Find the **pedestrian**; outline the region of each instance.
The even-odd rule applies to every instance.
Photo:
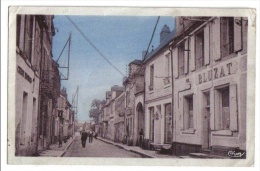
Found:
[[[86,132],[83,130],[81,134],[81,137],[82,147],[85,148],[87,137],[88,136]]]
[[[98,135],[96,131],[95,133],[95,137],[94,135],[95,139],[97,139],[97,135]]]
[[[93,137],[93,131],[91,129],[89,132],[89,143],[92,143]]]
[[[141,129],[139,133],[139,144],[140,148],[142,148],[143,140],[144,132],[143,134],[143,129]]]

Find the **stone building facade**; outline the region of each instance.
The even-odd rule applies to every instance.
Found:
[[[223,153],[223,155],[228,155],[228,151],[236,149],[246,151],[246,120],[247,60],[247,19],[239,17],[176,17],[176,35],[171,44],[173,62],[174,102],[174,113],[173,117],[174,121],[173,150],[176,155],[185,155],[194,152],[210,151],[212,153]]]
[[[144,103],[143,99],[144,93],[143,95],[144,89],[144,70],[142,64],[142,60],[135,60],[129,63],[129,74],[127,78],[125,79],[123,83],[126,89],[126,93],[125,114],[125,134],[127,138],[128,145],[138,145],[138,139],[139,133],[141,130],[141,128],[144,132],[144,107],[143,109]]]
[[[55,34],[52,19],[53,21],[53,15],[17,15],[16,30],[16,56],[17,72],[15,75],[16,81],[15,91],[16,97],[15,132],[15,155],[35,155],[39,149],[39,137],[43,136],[42,128],[44,127],[44,121],[42,121],[48,117],[40,117],[44,115],[40,112],[42,109],[43,99],[42,92],[43,94],[42,84],[44,81],[47,69],[51,69],[52,65],[52,61],[51,59],[52,55],[51,50],[52,38]],[[49,106],[48,113],[52,114],[51,105],[51,100],[43,107]],[[49,92],[43,92],[47,94]]]
[[[172,116],[173,112],[173,106],[172,102],[173,96],[172,90],[173,86],[172,77],[172,60],[171,53],[169,49],[169,43],[173,40],[175,32],[169,30],[169,28],[166,24],[162,29],[160,36],[160,45],[156,49],[149,53],[144,62],[145,68],[145,101],[145,138],[147,142],[146,148],[154,147],[155,148],[172,143],[173,131],[173,120]]]

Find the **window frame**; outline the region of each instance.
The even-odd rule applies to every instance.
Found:
[[[150,117],[150,128],[149,132],[151,133],[149,133],[150,137],[150,141],[154,141],[154,119],[155,121],[154,116],[154,112],[155,108],[154,107],[150,107],[149,109]]]
[[[221,58],[225,58],[229,56],[230,55],[235,52],[234,42],[235,38],[234,27],[234,17],[221,17],[220,20],[220,40]]]
[[[216,129],[219,130],[230,130],[231,120],[230,103],[230,86],[228,85],[226,86],[217,88],[216,90],[215,88],[215,92],[216,94],[215,99],[218,103],[217,109],[218,109],[216,117]],[[228,95],[226,100],[228,100],[229,101],[225,101],[223,100],[224,96],[223,97],[225,91],[228,91]],[[226,102],[228,102],[228,104],[225,104],[225,107],[224,104],[222,104]],[[228,111],[228,113],[224,113],[224,111]],[[227,124],[229,125],[227,126],[223,126]],[[228,120],[224,118],[229,118]],[[229,116],[226,116],[227,115]]]
[[[182,44],[181,42],[179,46],[178,44],[178,76],[180,76],[184,75],[185,70],[184,66],[185,68],[185,42],[182,42]]]
[[[194,129],[194,99],[193,95],[186,95],[188,96],[184,96],[183,114],[183,129],[185,130]]]
[[[204,54],[205,50],[204,38],[205,40],[204,33],[204,29],[203,29],[199,31],[195,34],[195,68],[198,69],[203,67],[204,65],[205,67],[205,58]],[[201,39],[202,46],[201,48],[197,48],[201,46],[198,45],[199,42],[198,41],[200,37]],[[201,53],[201,55],[200,56],[197,54]],[[200,64],[199,62],[200,60]]]

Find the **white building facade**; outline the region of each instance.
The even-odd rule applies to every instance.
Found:
[[[195,17],[191,18],[185,17],[176,17],[176,28],[177,34],[171,46],[173,59],[174,99],[174,113],[173,117],[174,121],[173,150],[176,155],[185,155],[193,152],[202,152],[205,150],[223,155],[228,155],[228,151],[238,149],[246,152],[246,119],[247,61],[247,19],[239,17]]]

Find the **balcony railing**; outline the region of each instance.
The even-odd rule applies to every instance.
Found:
[[[41,85],[41,89],[43,93],[50,97],[52,97],[53,93],[53,72],[49,70],[43,70],[42,73]]]

